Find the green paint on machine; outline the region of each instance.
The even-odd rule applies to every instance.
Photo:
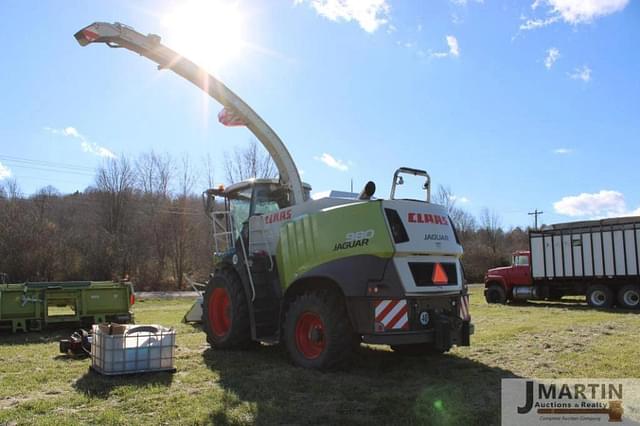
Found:
[[[344,205],[301,216],[282,226],[280,230],[280,238],[277,250],[278,267],[282,286],[286,288],[301,275],[315,267],[340,258],[359,255],[373,255],[383,258],[389,258],[394,254],[393,244],[385,221],[381,201],[369,201],[367,202]]]

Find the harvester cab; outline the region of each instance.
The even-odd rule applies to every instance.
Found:
[[[309,198],[310,187],[302,182],[292,157],[278,136],[257,113],[221,82],[193,62],[161,44],[159,35],[142,35],[126,25],[96,22],[78,31],[75,36],[80,44],[104,43],[111,47],[121,47],[139,54],[158,64],[160,69],[170,69],[207,93],[224,107],[217,117],[225,126],[239,126],[248,128],[267,150],[278,168],[279,180],[256,179],[203,193],[206,212],[212,220],[215,256],[214,269],[203,295],[203,327],[213,348],[228,349],[252,347],[253,342],[284,343],[294,363],[301,366],[320,369],[333,367],[346,359],[355,343],[388,344],[394,351],[422,354],[447,351],[454,345],[468,346],[473,331],[468,310],[468,301],[461,262],[462,250],[446,208],[430,203],[430,177],[425,171],[402,167],[394,173],[390,200],[374,199],[375,185],[369,181],[359,195],[334,193],[315,200]],[[395,197],[397,186],[403,184],[406,174],[424,178],[425,200]]]

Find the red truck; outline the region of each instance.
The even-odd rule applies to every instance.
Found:
[[[513,288],[517,286],[531,286],[532,282],[530,270],[530,259],[531,255],[529,251],[516,251],[512,256],[512,262],[511,266],[493,268],[488,270],[484,277],[485,289],[484,293],[487,303],[497,303],[502,304],[507,302],[507,300],[513,300]]]
[[[485,276],[485,297],[488,303],[505,303],[511,300],[558,300],[565,296],[585,296],[589,305],[598,308],[608,308],[614,305],[628,309],[640,309],[640,217],[636,216],[550,225],[529,233],[529,250],[518,251],[513,254],[511,266],[489,269]]]

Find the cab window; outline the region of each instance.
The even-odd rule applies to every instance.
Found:
[[[251,215],[259,215],[271,213],[290,206],[288,192],[279,185],[269,184],[255,184],[254,194],[253,209]]]
[[[529,261],[528,256],[518,255],[513,257],[513,265],[518,266],[527,266],[529,265]]]
[[[238,238],[240,230],[244,222],[248,220],[250,212],[251,200],[251,196],[252,192],[251,188],[246,188],[234,194],[230,199],[230,208],[234,226],[234,239]]]

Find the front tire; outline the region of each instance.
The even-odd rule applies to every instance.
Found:
[[[214,276],[206,288],[203,299],[203,327],[206,334],[208,343],[213,347],[221,349],[243,349],[248,347],[251,342],[250,324],[247,301],[240,279],[234,271],[223,269],[215,272]]]
[[[612,290],[607,286],[600,284],[595,284],[588,287],[586,295],[587,301],[589,305],[595,308],[609,308],[613,305],[614,299],[614,295]]]
[[[306,368],[322,370],[330,369],[344,363],[352,353],[354,341],[352,328],[343,299],[331,293],[314,291],[298,296],[289,306],[284,325],[284,339],[286,347],[294,364]]]
[[[636,309],[640,308],[640,285],[629,284],[624,286],[619,290],[618,295],[618,302],[621,307],[628,309]]]
[[[501,285],[497,284],[491,284],[485,291],[485,298],[488,304],[505,304],[507,299],[505,289]]]

